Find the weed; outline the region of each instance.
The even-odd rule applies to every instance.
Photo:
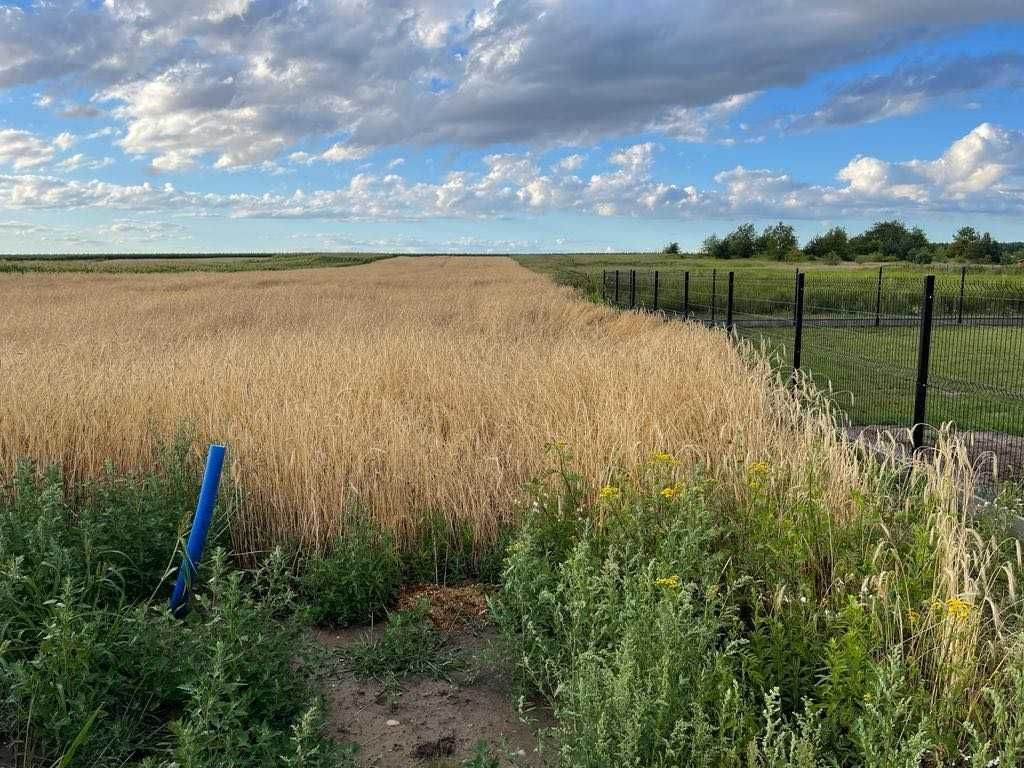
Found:
[[[391,613],[381,637],[364,641],[347,650],[344,655],[349,667],[360,677],[397,681],[412,676],[423,675],[445,679],[457,664],[454,653],[446,647],[445,639],[436,631],[429,619],[429,606],[422,600],[416,607]]]
[[[175,549],[185,495],[188,484],[169,463],[164,474],[124,477],[113,472],[83,487],[69,487],[54,469],[40,475],[24,463],[0,492],[0,722],[0,741],[14,743],[20,764],[69,764],[100,767],[139,763],[148,766],[265,766],[289,754],[302,766],[334,765],[343,753],[321,740],[310,708],[315,702],[308,686],[302,627],[291,618],[295,613],[283,553],[276,552],[252,574],[231,570],[225,550],[216,548],[204,564],[189,618],[183,623],[172,618],[161,595],[150,603]]]
[[[368,518],[351,515],[345,528],[345,533],[337,539],[333,548],[325,557],[307,559],[301,579],[301,590],[313,622],[338,626],[368,622],[382,615],[387,605],[396,597],[400,581],[400,560],[392,538],[381,530]]]

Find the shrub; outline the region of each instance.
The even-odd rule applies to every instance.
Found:
[[[748,466],[746,488],[720,487],[695,475],[677,476],[674,462],[657,453],[639,482],[612,481],[592,498],[564,466],[537,487],[522,529],[509,547],[502,593],[493,606],[498,623],[516,650],[524,676],[550,701],[559,722],[556,732],[561,766],[668,765],[727,766],[898,766],[1019,764],[1024,748],[1019,712],[1024,711],[1021,612],[1015,588],[1021,566],[1019,545],[1007,544],[1002,500],[980,518],[978,532],[965,526],[952,504],[947,479],[916,472],[898,482],[888,470],[871,469],[843,517],[831,513],[820,468],[809,465],[796,486],[763,461]]]
[[[401,579],[401,564],[393,539],[367,518],[353,515],[347,521],[344,533],[337,540],[332,550],[325,557],[306,560],[301,580],[301,590],[312,619],[315,623],[339,626],[368,622],[382,615],[387,605],[396,597]]]
[[[0,728],[0,742],[13,742],[21,761],[115,767],[141,761],[146,766],[263,766],[295,757],[294,765],[335,765],[348,754],[321,740],[308,713],[313,705],[303,655],[303,634],[294,619],[285,560],[279,550],[253,574],[229,570],[225,551],[218,548],[204,565],[187,622],[173,620],[161,595],[150,605],[144,598],[157,592],[166,563],[172,559],[187,486],[183,466],[166,464],[164,471],[147,477],[119,476],[111,471],[95,484],[68,488],[54,469],[40,475],[24,463],[0,493]]]

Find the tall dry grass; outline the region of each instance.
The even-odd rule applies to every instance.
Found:
[[[154,437],[190,423],[201,439],[228,443],[233,477],[247,500],[234,526],[237,546],[256,549],[286,538],[319,548],[337,531],[347,506],[358,502],[403,537],[428,510],[467,520],[484,540],[511,514],[524,483],[545,468],[545,444],[561,440],[574,451],[578,468],[596,483],[614,467],[630,467],[662,449],[742,490],[748,464],[765,459],[793,482],[824,482],[837,515],[843,515],[860,475],[853,454],[815,420],[801,413],[764,363],[745,361],[720,331],[615,311],[583,301],[505,258],[437,258],[396,259],[349,269],[261,273],[164,275],[7,275],[0,277],[0,460],[6,468],[23,455],[60,464],[72,478],[96,474],[108,459],[123,467],[142,467],[155,460]],[[824,479],[809,476],[828,466]]]

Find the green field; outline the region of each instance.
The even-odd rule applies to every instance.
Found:
[[[297,253],[291,254],[127,255],[52,257],[36,257],[0,256],[0,273],[160,273],[270,271],[322,267],[339,267],[363,264],[382,258],[388,258],[388,254],[343,253],[339,254],[317,253]]]
[[[716,272],[719,302],[724,310],[726,280],[729,272],[735,272],[737,303],[745,295],[765,300],[786,301],[791,300],[795,274],[798,270],[806,274],[809,302],[865,311],[874,311],[880,267],[882,271],[882,312],[913,312],[920,299],[923,277],[929,273],[937,276],[937,313],[954,312],[958,301],[962,266],[967,268],[964,313],[985,311],[993,295],[1024,301],[1024,278],[1019,267],[948,263],[921,265],[898,262],[842,262],[834,264],[817,261],[718,260],[694,256],[675,256],[660,254],[567,254],[516,257],[519,263],[593,297],[601,296],[601,277],[605,272],[611,285],[615,269],[620,271],[620,286],[624,291],[628,284],[630,270],[636,270],[639,281],[656,270],[660,273],[663,299],[680,301],[684,272],[690,271],[693,290],[709,293],[712,273]],[[639,288],[638,304],[646,304],[647,289]]]
[[[1024,435],[1024,372],[1021,367],[1021,349],[1024,334],[1020,328],[976,327],[941,327],[933,329],[926,417],[927,423],[937,425],[952,420],[960,429]],[[821,389],[832,392],[834,400],[848,416],[852,425],[893,425],[908,426],[912,423],[918,343],[917,328],[839,328],[811,327],[804,328],[801,366]],[[778,360],[780,371],[787,375],[792,369],[793,329],[737,329],[738,333],[756,346],[764,342],[766,350]]]

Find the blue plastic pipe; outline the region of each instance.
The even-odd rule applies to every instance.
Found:
[[[193,522],[177,579],[169,604],[172,614],[181,619],[188,612],[188,600],[190,587],[196,575],[212,519],[226,449],[224,445],[210,444],[202,484]]]

